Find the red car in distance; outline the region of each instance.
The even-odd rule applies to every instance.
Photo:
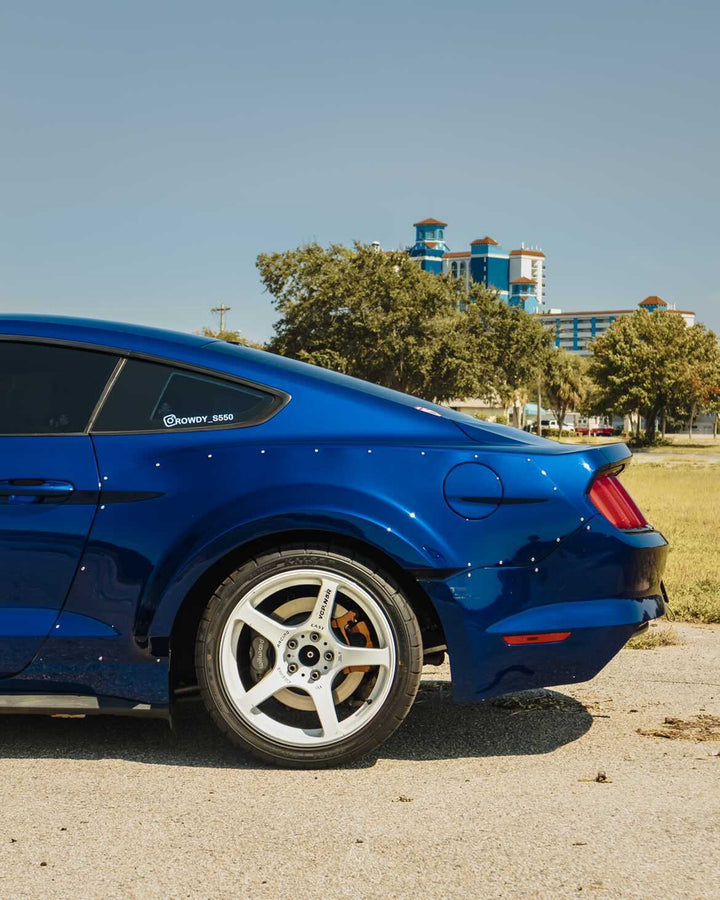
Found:
[[[619,435],[619,430],[606,421],[591,418],[586,420],[581,420],[575,424],[575,430],[577,435],[586,436],[600,436],[607,437]]]

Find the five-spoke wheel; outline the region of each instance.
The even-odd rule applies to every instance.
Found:
[[[352,558],[331,549],[310,546],[269,553],[246,564],[223,583],[213,597],[200,626],[197,647],[197,668],[203,696],[212,714],[234,739],[264,759],[299,766],[332,765],[352,758],[377,746],[400,724],[410,707],[419,683],[422,651],[417,621],[405,598],[391,579],[368,561]]]

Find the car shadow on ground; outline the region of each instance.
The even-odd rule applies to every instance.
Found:
[[[412,710],[403,726],[377,753],[378,758],[433,760],[473,757],[493,757],[511,755],[534,755],[545,754],[576,740],[586,733],[592,725],[593,716],[582,704],[570,696],[552,690],[536,690],[496,697],[473,705],[458,705],[453,703],[450,682],[443,680],[434,680],[425,678]]]
[[[592,715],[578,701],[555,691],[536,691],[496,698],[471,707],[453,704],[449,682],[426,678],[405,724],[378,751],[354,763],[353,768],[368,768],[381,759],[440,760],[471,757],[544,754],[581,737],[592,725]],[[22,715],[3,716],[0,731],[0,759],[63,759],[84,760],[121,759],[142,764],[217,768],[258,769],[268,768],[236,749],[218,732],[199,700],[191,699],[177,705],[172,731],[164,720],[105,716],[53,717]]]

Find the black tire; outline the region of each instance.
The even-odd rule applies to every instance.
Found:
[[[290,768],[323,768],[347,763],[372,751],[384,742],[401,724],[410,710],[420,683],[423,660],[423,650],[419,626],[415,614],[397,583],[371,560],[339,546],[309,543],[302,545],[282,546],[249,560],[225,579],[210,598],[199,626],[196,643],[196,670],[203,700],[212,718],[231,741],[266,762]],[[219,662],[221,637],[227,622],[243,596],[272,575],[315,567],[351,579],[370,595],[384,615],[394,642],[395,658],[390,687],[380,706],[362,729],[332,744],[321,747],[297,747],[269,737],[250,725],[232,702],[223,682]]]

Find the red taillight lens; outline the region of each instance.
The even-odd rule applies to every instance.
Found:
[[[640,528],[648,525],[647,520],[619,480],[615,475],[607,474],[597,478],[593,484],[589,496],[591,501],[601,514],[616,527],[622,530]]]

